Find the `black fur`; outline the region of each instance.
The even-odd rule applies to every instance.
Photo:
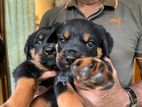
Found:
[[[42,53],[43,54],[39,63],[44,66],[44,67],[52,70],[52,69],[56,69],[58,72],[55,82],[53,81],[54,80],[54,78],[51,79],[51,82],[49,83],[50,80],[47,80],[39,84],[46,86],[50,85],[50,83],[53,85],[54,82],[54,92],[53,92],[53,90],[50,91],[51,92],[50,95],[49,94],[47,91],[46,95],[50,96],[51,95],[51,97],[53,96],[53,100],[55,96],[54,96],[54,92],[55,92],[55,95],[57,96],[63,92],[66,91],[66,82],[70,82],[72,86],[74,87],[72,75],[66,75],[67,73],[70,70],[70,66],[74,62],[74,60],[78,59],[79,57],[94,57],[97,56],[97,47],[100,47],[103,50],[103,55],[102,58],[105,56],[109,56],[113,46],[113,41],[111,37],[108,32],[101,25],[94,24],[93,22],[90,22],[82,19],[74,19],[74,20],[70,20],[63,23],[58,24],[55,26],[44,28],[37,31],[37,32],[34,32],[31,36],[29,36],[24,51],[27,57],[27,60],[20,65],[15,70],[13,74],[15,79],[18,80],[20,77],[37,78],[42,74],[40,69],[31,62],[31,60],[33,60],[33,58],[31,54],[31,50],[35,50],[35,54],[39,54],[40,51],[40,48],[43,48],[44,46],[51,49],[52,47],[54,47],[53,51],[55,48],[52,44],[50,48],[50,45],[48,43],[54,44],[58,42],[58,46],[56,51],[58,54],[62,54],[63,56],[62,58],[57,58],[55,54],[55,57],[50,57],[52,53],[52,51],[46,53],[46,51]],[[90,40],[88,42],[85,42],[82,40],[82,36],[84,33],[89,33],[91,36]],[[40,41],[37,41],[37,36],[41,34],[46,36],[42,42],[42,45],[41,45]],[[69,31],[70,32],[70,35],[69,38],[67,39],[62,36],[64,35],[64,31]],[[62,72],[64,75],[61,76]],[[55,61],[55,57],[56,57],[56,61]],[[36,45],[36,43],[38,44]],[[51,60],[53,60],[52,62]],[[56,64],[58,65],[56,66]],[[57,66],[59,67],[57,68]],[[27,69],[26,71],[25,69]],[[46,98],[47,96],[45,97]]]
[[[31,61],[27,60],[25,61],[17,67],[13,73],[13,75],[16,82],[19,78],[23,77],[32,78],[38,78],[42,73],[38,67],[34,65]]]
[[[56,97],[67,90],[67,88],[66,83],[70,83],[75,90],[75,88],[74,83],[72,82],[74,82],[73,77],[71,73],[66,71],[67,72],[57,71],[59,72],[55,79],[54,88],[54,90]]]
[[[55,30],[55,28],[53,27],[48,27],[46,28],[42,28],[35,32],[31,34],[27,40],[26,44],[25,45],[24,51],[26,55],[27,59],[14,70],[13,75],[15,79],[16,80],[17,80],[22,77],[38,78],[43,72],[40,68],[33,63],[35,61],[31,53],[31,50],[34,50],[34,55],[36,55],[40,56],[40,62],[37,63],[39,63],[44,67],[49,69],[50,70],[55,69],[56,67],[56,63],[55,59],[56,55],[55,46],[56,42],[56,35],[54,34]],[[40,40],[39,35],[42,35],[43,37],[44,38]],[[49,53],[50,49],[52,53]],[[55,39],[53,39],[54,37]]]
[[[109,33],[105,30],[103,26],[99,25],[89,21],[81,19],[75,19],[67,21],[63,24],[63,26],[59,29],[58,36],[58,46],[57,50],[58,54],[62,54],[62,57],[57,59],[57,63],[59,68],[63,70],[68,69],[71,67],[66,65],[71,65],[74,61],[76,59],[82,57],[93,57],[97,56],[97,48],[99,47],[102,49],[103,53],[102,58],[105,56],[109,57],[109,55],[112,49],[113,45],[113,41]],[[83,41],[83,35],[86,33],[90,34],[90,40],[86,42]],[[65,31],[66,31],[70,32],[70,36],[67,39],[63,36]]]
[[[48,91],[45,92],[43,96],[45,100],[49,99],[47,100],[50,101],[51,105],[51,107],[58,107],[56,99],[54,92],[54,90],[52,86]]]

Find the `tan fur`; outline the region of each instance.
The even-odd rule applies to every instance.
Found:
[[[88,42],[90,40],[91,36],[89,33],[85,33],[84,32],[83,37],[84,42]]]
[[[81,103],[81,98],[74,90],[73,92],[73,88],[68,84],[68,90],[67,91],[63,93],[58,96],[57,101],[59,107],[84,107],[82,101]]]
[[[43,52],[39,52],[39,54],[35,54],[35,49],[31,49],[33,50],[30,50],[31,55],[33,59],[30,61],[37,66],[40,70],[45,72],[49,70],[49,69],[45,67],[39,63],[41,59],[40,57],[40,53],[41,53]]]
[[[35,98],[34,99],[31,104],[30,107],[51,107],[51,103],[47,100],[44,99],[42,95],[40,96],[39,96]]]
[[[7,102],[0,106],[3,107],[28,107],[30,104],[33,98],[34,94],[36,90],[36,81],[34,79],[22,77],[23,78],[21,78],[17,81],[16,88],[14,92]]]
[[[102,49],[98,47],[97,50],[97,58],[101,58],[103,54]]]
[[[39,37],[40,40],[43,40],[44,36],[40,34]]]
[[[70,34],[70,32],[68,31],[66,31],[64,32],[64,36],[67,40],[69,38]]]

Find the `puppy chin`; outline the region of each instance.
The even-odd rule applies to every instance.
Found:
[[[50,59],[47,61],[43,61],[43,59],[40,63],[45,67],[52,70],[53,69],[55,69],[56,65],[56,60],[54,59]]]
[[[59,61],[59,63],[57,60],[57,65],[60,70],[62,71],[66,71],[70,69],[70,65],[67,64],[63,62]]]

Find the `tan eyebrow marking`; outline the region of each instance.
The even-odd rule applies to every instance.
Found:
[[[102,49],[99,47],[97,49],[97,58],[101,58],[103,55]]]
[[[67,40],[69,38],[70,34],[70,32],[68,31],[66,31],[64,32],[64,36]]]
[[[91,36],[92,35],[88,33],[84,33],[83,36],[83,38],[84,42],[88,42],[90,40]]]
[[[39,39],[43,40],[42,39],[44,38],[42,34],[40,34],[39,37]]]

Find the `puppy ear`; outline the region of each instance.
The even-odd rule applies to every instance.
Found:
[[[33,42],[34,38],[35,37],[37,32],[35,32],[31,34],[28,38],[25,45],[24,50],[25,55],[26,53],[26,58],[29,59],[31,58],[30,50],[32,47]]]
[[[110,54],[113,46],[113,40],[111,36],[105,29],[102,25],[101,27],[101,31],[102,35],[101,34],[103,42],[102,43],[102,47],[101,45],[103,53],[103,58],[105,56],[109,57]]]
[[[48,42],[58,43],[57,42],[58,37],[57,37],[60,27],[61,29],[62,24],[60,23],[55,23],[55,24],[51,26],[51,30],[50,35],[48,39]]]
[[[113,40],[109,33],[107,31],[106,34],[104,41],[103,39],[103,45],[105,57],[106,55],[108,58],[112,50],[113,44]]]

